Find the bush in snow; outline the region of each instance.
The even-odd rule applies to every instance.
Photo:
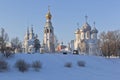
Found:
[[[29,66],[30,65],[23,60],[22,59],[18,60],[15,64],[15,67],[18,68],[19,71],[24,72],[28,70]]]
[[[85,67],[85,62],[83,61],[78,61],[77,64],[79,67]]]
[[[6,61],[2,60],[0,60],[0,72],[8,70],[8,63]]]
[[[64,67],[71,68],[72,67],[72,63],[70,62],[66,62],[68,63],[65,63]]]
[[[1,55],[6,58],[10,58],[14,56],[14,53],[8,52],[6,52]]]
[[[35,61],[32,63],[32,67],[33,67],[35,71],[39,71],[40,68],[41,70],[42,66],[42,65],[40,61]]]

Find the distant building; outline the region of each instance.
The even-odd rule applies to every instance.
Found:
[[[62,42],[59,44],[58,45],[56,49],[57,52],[63,52],[61,51],[65,50],[65,49],[67,46],[62,43],[64,42]]]
[[[13,46],[11,42],[7,42],[6,44],[6,48],[5,53],[14,53],[14,52],[12,48]]]
[[[92,30],[91,27],[88,23],[86,18],[86,22],[82,25],[82,27],[77,29],[75,32],[74,48],[74,50],[78,50],[79,53],[93,55],[99,55],[99,51],[98,42],[97,35],[98,31],[95,27],[95,23],[94,22],[94,26]],[[72,44],[73,46],[73,41]]]

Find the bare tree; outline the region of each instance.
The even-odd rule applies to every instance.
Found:
[[[22,43],[19,39],[20,38],[16,37],[12,39],[11,38],[12,47],[15,52],[15,49],[17,49],[19,53],[20,51],[21,53]]]
[[[6,44],[9,40],[8,34],[5,32],[4,28],[1,28],[0,33],[0,50],[3,54],[4,53],[6,48]]]
[[[120,30],[116,30],[118,31],[115,31],[114,36],[115,34],[115,50],[116,56],[120,56]]]
[[[106,47],[107,43],[106,42],[106,34],[107,33],[103,32],[99,35],[100,39],[100,45],[102,52],[103,55],[106,56],[107,56],[107,52],[106,49],[107,51]]]
[[[101,44],[100,42],[100,44],[103,55],[106,56],[110,57],[111,55],[116,56],[118,56],[120,53],[120,31],[118,30],[116,31],[108,31],[107,33],[103,32],[101,33],[99,37],[100,37]]]

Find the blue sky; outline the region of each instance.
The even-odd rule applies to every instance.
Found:
[[[88,22],[92,27],[95,20],[96,24],[96,27],[99,31],[99,33],[103,31],[116,30],[120,29],[120,0],[0,0],[0,27],[6,28],[5,29],[8,34],[10,38],[10,39],[15,37],[18,36],[22,41],[24,38],[24,37],[27,27],[33,25],[34,27],[34,32],[38,34],[40,40],[42,43],[43,36],[43,32],[44,26],[46,21],[45,16],[48,10],[48,5],[52,6],[50,8],[52,16],[52,22],[54,29],[55,33],[57,37],[60,42],[62,41],[65,43],[69,42],[70,40],[74,39],[74,33],[77,28],[78,28],[77,23],[79,23],[80,27],[84,24],[85,20],[85,15],[89,16],[88,17]]]

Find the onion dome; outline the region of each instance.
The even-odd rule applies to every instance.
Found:
[[[92,29],[92,33],[98,33],[98,31],[95,27]]]
[[[79,34],[80,33],[80,29],[78,27],[77,30],[76,29],[75,34]]]
[[[91,26],[86,22],[87,23],[83,24],[83,29],[84,27],[85,31],[90,31],[91,30]]]
[[[52,16],[50,12],[50,9],[46,15],[46,19],[49,19],[50,20]]]
[[[83,26],[80,30],[81,32],[85,32],[85,30]]]

